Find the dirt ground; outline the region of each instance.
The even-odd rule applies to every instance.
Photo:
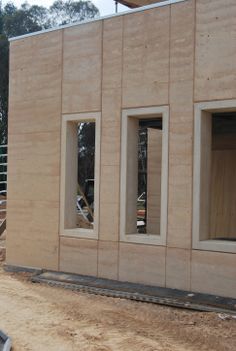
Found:
[[[13,338],[13,351],[96,351],[155,351],[205,351],[215,351],[236,350],[236,320],[227,320],[223,321],[214,313],[201,313],[118,299],[97,296],[79,293],[29,282],[26,275],[17,275],[4,272],[0,265],[0,328]]]

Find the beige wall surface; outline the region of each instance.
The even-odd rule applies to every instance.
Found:
[[[9,116],[8,181],[7,234],[7,264],[54,269],[58,269],[58,254],[59,196],[60,164],[60,136],[61,114],[61,87],[62,55],[62,31],[57,31],[29,38],[11,43],[10,78]]]
[[[179,3],[58,30],[53,32],[11,42],[10,84],[8,210],[7,263],[21,266],[40,267],[102,277],[236,297],[236,255],[222,252],[209,252],[192,249],[193,125],[195,102],[224,99],[236,99],[236,51],[235,28],[236,4],[234,0],[217,1],[187,0]],[[169,131],[168,219],[167,246],[148,245],[120,242],[120,182],[121,118],[122,109],[158,106],[169,105],[170,116]],[[64,237],[59,238],[60,164],[61,114],[102,112],[101,129],[100,206],[98,240]]]
[[[227,0],[223,2],[220,0],[209,1],[203,0],[196,0],[196,45],[195,66],[195,101],[223,99],[234,99],[236,94],[236,81],[235,77],[236,67],[236,62],[235,58],[236,52],[235,27],[236,5],[235,0]]]

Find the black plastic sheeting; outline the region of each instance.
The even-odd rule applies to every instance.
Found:
[[[123,298],[154,303],[176,307],[184,308],[201,311],[209,311],[235,313],[236,311],[236,299],[212,295],[174,289],[139,284],[124,282],[74,274],[63,273],[59,272],[46,271],[40,274],[37,274],[32,277],[32,282],[46,283],[52,285],[85,292],[103,295]]]

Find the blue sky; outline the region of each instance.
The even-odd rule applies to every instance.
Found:
[[[91,0],[99,9],[101,16],[112,14],[115,12],[115,2],[112,0]],[[41,5],[47,7],[49,7],[53,2],[53,0],[28,0],[28,3],[32,5],[37,4],[37,5]],[[12,2],[16,5],[18,6],[25,2],[24,0],[9,0]],[[122,5],[119,5],[118,10],[119,8],[119,12],[128,10],[128,8]],[[3,3],[3,4],[7,2],[8,1],[4,0]]]

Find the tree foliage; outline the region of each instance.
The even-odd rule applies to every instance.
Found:
[[[93,18],[99,15],[98,9],[89,1],[58,0],[54,2],[50,8],[46,8],[42,6],[35,5],[31,6],[27,2],[23,4],[18,9],[14,4],[10,2],[3,6],[0,0],[0,144],[7,142],[7,127],[8,105],[8,86],[9,64],[9,45],[8,40],[9,38],[34,32],[53,27]]]
[[[23,4],[19,10],[15,5],[11,4],[13,3],[8,3],[3,10],[3,30],[4,34],[8,37],[12,37],[21,35],[41,30],[44,27],[40,23],[41,18],[41,14],[45,8],[41,7],[35,6],[30,7],[27,3]]]
[[[66,24],[85,20],[86,19],[91,19],[99,15],[98,9],[89,1],[74,1],[70,0],[66,1],[66,2],[62,0],[58,0],[53,3],[49,10],[50,18],[50,24],[53,26],[65,25]]]

